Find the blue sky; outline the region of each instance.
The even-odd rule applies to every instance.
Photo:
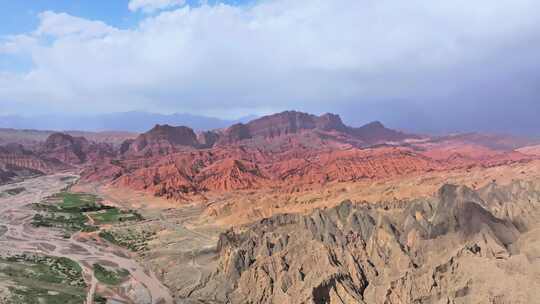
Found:
[[[134,14],[128,10],[128,0],[100,0],[94,1],[72,0],[27,0],[23,1],[1,0],[0,18],[2,22],[0,29],[0,35],[7,35],[17,33],[22,33],[30,31],[37,27],[39,21],[36,15],[40,12],[50,10],[61,12],[65,12],[73,15],[93,19],[102,20],[110,24],[120,27],[127,27],[135,25],[140,14]]]
[[[135,26],[145,15],[140,12],[131,12],[128,8],[129,0],[14,0],[0,0],[0,18],[1,22],[0,31],[0,36],[27,32],[32,30],[37,27],[39,21],[36,15],[40,12],[50,10],[60,12],[65,12],[69,14],[95,20],[101,20],[116,27],[123,28],[127,28]],[[219,2],[235,5],[244,5],[251,2],[248,0],[230,0]],[[194,6],[199,4],[199,0],[188,0],[188,4]],[[215,1],[206,1],[209,3],[215,3]]]
[[[125,29],[136,27],[138,23],[149,15],[139,11],[133,12],[128,9],[129,0],[26,0],[22,1],[4,0],[0,0],[0,37],[19,34],[29,32],[35,29],[39,24],[38,13],[46,11],[64,12],[74,16],[82,17],[92,20],[100,20],[115,27]],[[17,71],[28,71],[32,65],[32,60],[26,56],[10,55],[0,54],[0,70]],[[205,3],[223,3],[237,6],[251,4],[253,1],[248,0],[230,0],[224,1],[212,0]],[[192,6],[196,6],[200,5],[200,0],[187,0],[186,4]]]
[[[494,120],[499,129],[540,133],[537,115],[540,111],[539,93],[540,65],[540,20],[536,13],[540,8],[538,0],[462,0],[444,1],[422,0],[399,1],[387,0],[260,0],[224,1],[144,0],[0,0],[0,115],[40,115],[50,113],[101,113],[138,110],[165,113],[182,112],[232,118],[292,109],[316,113],[337,112],[356,124],[379,119],[394,127],[419,130],[494,130]]]
[[[95,1],[73,0],[26,0],[22,1],[4,0],[0,0],[0,18],[1,22],[0,31],[0,37],[4,36],[20,34],[32,31],[39,25],[38,13],[49,10],[68,13],[72,15],[84,17],[89,19],[102,20],[109,24],[122,28],[126,28],[135,26],[141,18],[141,13],[133,13],[128,10],[128,0],[99,0]],[[31,59],[26,56],[0,54],[0,70],[19,71],[28,71],[32,65]]]

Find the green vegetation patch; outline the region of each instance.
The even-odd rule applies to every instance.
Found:
[[[86,288],[86,285],[82,276],[82,269],[79,264],[67,258],[63,257],[40,256],[34,255],[18,255],[4,259],[0,259],[1,268],[0,272],[6,274],[11,277],[22,277],[50,283],[65,284],[76,287]]]
[[[101,231],[99,234],[100,237],[112,243],[117,245],[128,249],[134,252],[143,252],[148,250],[148,242],[155,236],[155,232],[145,231],[139,231],[128,229],[124,231]]]
[[[112,224],[120,222],[141,220],[142,218],[139,214],[133,211],[122,211],[116,208],[102,204],[100,199],[96,196],[91,194],[81,193],[62,192],[48,198],[43,203],[36,203],[32,205],[35,210],[41,211],[41,213],[35,215],[33,219],[32,224],[37,227],[51,227],[63,229],[69,232],[76,232],[81,231],[88,232],[97,231],[98,227],[89,224],[90,218],[98,225],[103,224]]]
[[[107,299],[104,297],[100,295],[96,294],[94,296],[93,302],[94,300],[94,304],[105,304],[107,303]]]
[[[23,187],[18,187],[16,188],[9,189],[4,191],[5,193],[12,196],[17,195],[27,190]]]
[[[134,211],[123,211],[116,208],[109,209],[103,210],[96,212],[90,213],[90,215],[94,221],[98,224],[108,224],[120,222],[131,221],[138,221],[142,220],[142,216]]]
[[[98,281],[105,284],[110,285],[118,285],[124,281],[129,275],[129,271],[125,269],[119,269],[115,270],[113,269],[109,269],[97,263],[93,265],[94,270],[94,274]]]
[[[37,303],[41,304],[58,303],[83,303],[85,299],[87,286],[82,275],[82,269],[79,264],[67,258],[59,257],[28,255],[20,255],[7,258],[0,258],[0,280],[6,280],[14,284],[10,289],[11,296],[10,303]]]
[[[81,304],[85,302],[85,298],[86,296],[84,292],[79,292],[75,294],[54,290],[39,288],[41,287],[11,287],[10,290],[11,294],[10,303],[17,304]]]
[[[52,198],[62,201],[56,206],[62,211],[65,212],[71,212],[75,213],[97,211],[112,207],[105,206],[100,203],[100,199],[96,196],[91,194],[81,193],[62,192],[57,194]]]
[[[98,229],[87,224],[88,218],[84,214],[78,213],[47,213],[45,214],[37,214],[33,217],[32,224],[36,227],[49,227],[60,228],[71,232],[80,231],[90,231]]]

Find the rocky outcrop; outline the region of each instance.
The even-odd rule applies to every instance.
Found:
[[[181,150],[186,147],[196,148],[200,145],[197,140],[197,136],[192,129],[184,126],[176,127],[165,125],[157,125],[147,132],[140,135],[134,140],[129,142],[124,142],[121,148],[122,152],[132,156],[146,156],[167,155]]]
[[[207,132],[202,132],[197,135],[197,141],[201,148],[209,148],[213,147],[215,143],[219,140],[219,133],[212,131],[205,131]]]
[[[443,160],[433,159],[408,148],[398,147],[380,147],[369,149],[350,148],[346,149],[331,148],[327,150],[319,150],[308,147],[294,147],[273,151],[232,145],[228,147],[218,147],[202,150],[190,149],[165,156],[117,160],[115,166],[108,163],[101,164],[101,168],[95,170],[91,177],[84,175],[84,179],[116,180],[114,185],[145,191],[165,197],[190,200],[189,195],[215,191],[274,189],[283,193],[323,186],[328,183],[341,182],[351,182],[369,179],[381,179],[437,171],[445,171],[457,169],[466,169],[476,166],[490,167],[528,160],[527,158],[514,158],[497,157],[480,160],[447,159]],[[114,166],[114,170],[107,167]]]
[[[462,186],[444,185],[434,198],[412,201],[401,208],[391,209],[373,204],[356,204],[345,202],[334,208],[315,211],[309,215],[281,214],[244,227],[234,228],[221,235],[217,246],[218,268],[197,286],[183,296],[203,302],[228,303],[457,303],[494,303],[493,299],[504,297],[510,299],[517,291],[508,288],[501,290],[496,278],[479,270],[504,271],[506,263],[511,266],[512,247],[520,235],[511,218],[495,216],[491,209],[495,201],[501,199],[500,191],[512,196],[508,189],[474,191]],[[537,199],[535,208],[540,207]]]
[[[511,151],[495,151],[485,147],[455,144],[450,140],[431,140],[389,129],[379,122],[374,122],[358,128],[347,127],[336,114],[326,114],[319,116],[293,111],[287,111],[257,119],[245,124],[239,123],[226,129],[203,132],[196,135],[191,128],[159,125],[133,140],[125,141],[119,148],[119,157],[114,164],[108,161],[95,162],[92,170],[86,170],[83,179],[94,180],[111,180],[116,185],[149,192],[162,197],[189,200],[189,195],[215,191],[252,190],[270,188],[286,192],[300,191],[334,182],[348,182],[366,179],[379,179],[435,171],[466,169],[479,166],[490,167],[533,160],[533,157]]]
[[[37,145],[32,149],[26,148],[19,144],[9,144],[4,146],[0,146],[0,167],[2,167],[4,179],[9,176],[20,178],[42,174],[48,174],[64,170],[71,169],[78,166],[101,162],[106,164],[105,160],[113,157],[114,153],[111,145],[107,144],[90,142],[83,138],[79,137],[73,137],[69,135],[61,133],[54,133],[49,136],[45,142]]]
[[[355,137],[370,145],[383,143],[386,142],[398,142],[402,141],[406,139],[413,139],[420,138],[419,136],[407,134],[387,128],[379,121],[375,121],[358,128],[349,128],[347,131]]]
[[[60,160],[62,162],[68,164],[83,164],[86,160],[86,154],[82,151],[88,149],[89,143],[85,138],[79,137],[75,137],[62,133],[54,133],[49,136],[43,145],[39,152],[43,156],[48,158]]]
[[[101,168],[93,171],[92,176],[84,175],[85,179],[101,179],[95,175],[102,173],[101,180],[114,180],[115,185],[149,192],[153,194],[169,198],[188,199],[190,194],[198,194],[211,191],[227,191],[274,188],[278,191],[289,191],[311,185],[323,185],[330,182],[353,181],[370,178],[383,178],[440,169],[440,164],[409,151],[395,148],[388,148],[373,150],[359,150],[359,149],[313,153],[309,149],[283,153],[274,153],[253,149],[240,147],[236,148],[223,148],[208,150],[196,150],[180,152],[157,159],[150,158],[146,161],[137,163],[130,160],[118,160],[116,165],[106,164]],[[105,176],[111,172],[115,176]],[[114,166],[114,170],[106,169]]]
[[[239,123],[228,128],[220,134],[217,144],[221,146],[230,145],[237,143],[244,140],[251,139],[252,137],[251,131],[247,125]]]
[[[247,126],[252,137],[272,138],[284,135],[297,133],[306,130],[320,129],[326,131],[346,131],[347,127],[342,122],[338,115],[330,114],[326,114],[319,117],[317,116],[305,113],[293,111],[288,111],[267,116],[254,120],[248,123]]]
[[[80,165],[86,163],[100,161],[114,156],[113,148],[110,144],[89,142],[85,137],[76,137],[63,133],[55,133],[50,135],[44,143],[37,150],[37,155],[42,158],[46,159],[57,160],[68,165]]]
[[[391,141],[402,141],[408,138],[418,138],[418,136],[410,135],[389,129],[385,127],[379,122],[371,123],[359,128],[353,128],[348,126],[343,123],[339,115],[328,113],[320,116],[294,111],[286,111],[279,113],[262,117],[245,124],[238,124],[230,127],[223,132],[219,143],[223,145],[237,143],[243,140],[252,139],[272,139],[285,136],[291,136],[301,133],[310,132],[319,137],[326,138],[334,138],[335,141],[352,144],[359,146],[371,145]]]
[[[34,152],[25,148],[21,145],[17,144],[9,144],[5,146],[0,146],[0,167],[2,167],[4,171],[4,176],[8,175],[17,176],[31,176],[39,174],[45,174],[55,172],[55,171],[67,169],[69,166],[55,159],[46,159],[42,158]]]

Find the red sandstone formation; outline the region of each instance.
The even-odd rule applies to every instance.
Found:
[[[318,116],[291,111],[259,118],[246,124],[237,124],[223,130],[208,131],[197,134],[188,127],[157,126],[133,140],[126,140],[115,153],[112,146],[90,142],[83,138],[59,133],[53,134],[34,151],[28,151],[20,146],[11,145],[0,150],[0,163],[37,170],[47,173],[67,168],[71,166],[84,167],[83,178],[90,181],[108,181],[118,186],[147,191],[158,196],[182,200],[194,195],[203,195],[207,192],[258,189],[274,189],[288,192],[304,189],[312,189],[331,182],[344,182],[391,177],[433,171],[450,170],[475,166],[489,167],[530,160],[535,157],[511,150],[515,143],[505,137],[492,144],[487,137],[478,134],[432,138],[410,135],[389,129],[377,121],[358,128],[347,127],[336,114]]]
[[[402,141],[406,139],[417,138],[419,136],[409,135],[386,128],[379,122],[374,122],[359,128],[353,128],[345,125],[339,116],[334,114],[326,114],[319,116],[293,111],[287,111],[280,113],[267,116],[254,120],[246,124],[238,124],[231,127],[222,132],[221,137],[218,143],[222,145],[228,145],[241,142],[247,140],[257,143],[256,139],[269,139],[282,138],[286,136],[295,137],[291,135],[302,134],[303,137],[307,133],[320,138],[321,139],[330,138],[337,142],[344,144],[351,144],[355,146],[365,146],[382,143],[390,141]]]
[[[521,161],[526,161],[531,158],[516,152],[498,154],[490,158],[480,159],[458,158],[450,158],[442,160],[428,157],[418,153],[409,148],[395,147],[383,147],[368,149],[352,148],[344,150],[311,150],[307,149],[287,150],[281,153],[267,152],[250,148],[218,148],[176,153],[162,157],[143,161],[127,160],[120,161],[120,166],[106,166],[94,169],[92,173],[85,176],[91,180],[110,180],[117,186],[146,191],[158,196],[182,200],[188,199],[192,195],[199,195],[209,191],[226,191],[269,188],[289,192],[301,189],[310,189],[331,182],[342,182],[384,178],[434,171],[440,171],[477,166],[494,166]]]
[[[329,114],[318,116],[297,112],[284,112],[257,119],[246,124],[236,124],[227,129],[201,133],[197,137],[191,129],[184,127],[157,126],[148,132],[140,135],[134,142],[126,142],[121,148],[122,158],[112,163],[99,164],[88,168],[83,175],[88,180],[108,180],[117,186],[146,191],[158,196],[182,200],[207,192],[270,188],[288,192],[300,189],[309,189],[332,182],[342,182],[391,177],[432,171],[449,170],[474,166],[493,166],[529,160],[533,157],[510,150],[494,149],[485,138],[479,135],[436,138],[423,138],[388,129],[377,121],[359,128],[346,127],[337,115]]]
[[[89,162],[101,161],[114,155],[112,146],[102,143],[98,144],[89,141],[83,137],[74,137],[70,135],[62,133],[55,133],[50,135],[42,146],[37,151],[37,153],[41,158],[57,160],[65,164],[74,165],[80,165]]]
[[[43,173],[51,173],[69,168],[69,166],[55,159],[45,159],[38,156],[31,151],[25,149],[22,145],[14,144],[10,144],[0,148],[0,166],[3,166],[6,171],[6,167],[17,168],[24,168]]]
[[[9,144],[4,146],[0,146],[0,165],[3,177],[1,183],[8,182],[16,178],[41,174],[48,174],[92,163],[106,163],[108,159],[112,158],[114,154],[112,146],[108,144],[88,142],[84,137],[73,137],[69,135],[61,133],[55,133],[50,135],[44,143],[38,144],[32,149],[26,148],[19,144]]]
[[[187,127],[174,127],[167,125],[156,125],[155,127],[146,133],[140,135],[133,141],[126,144],[130,147],[123,147],[130,156],[141,156],[164,155],[178,151],[178,147],[197,147],[198,145],[197,137],[193,130]]]

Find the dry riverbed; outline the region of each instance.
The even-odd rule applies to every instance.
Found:
[[[15,184],[0,186],[0,303],[149,303],[156,304],[174,303],[169,291],[158,279],[154,273],[137,262],[133,252],[104,238],[104,231],[115,228],[114,224],[107,223],[103,225],[99,222],[112,218],[119,218],[121,214],[116,211],[102,210],[86,214],[89,225],[93,227],[86,232],[78,231],[67,231],[45,221],[36,227],[36,214],[42,214],[43,210],[36,209],[34,204],[41,204],[49,198],[62,191],[78,178],[67,173],[34,178]],[[151,238],[152,234],[143,231],[143,237]],[[51,218],[56,220],[60,217],[54,214]]]

